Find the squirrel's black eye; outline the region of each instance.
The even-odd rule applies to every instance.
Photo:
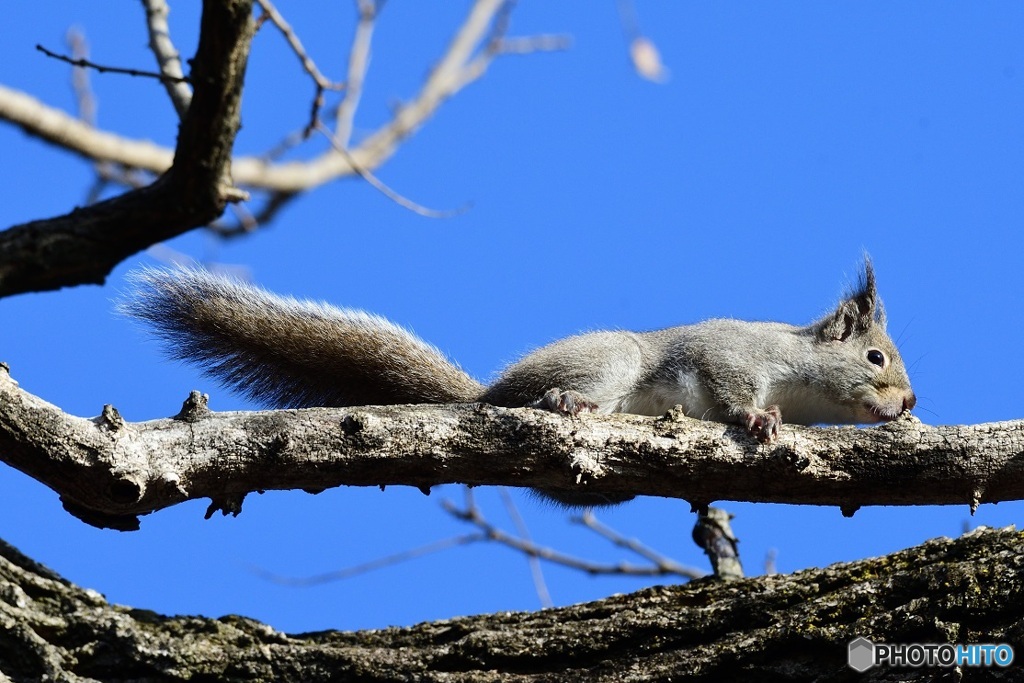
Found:
[[[884,367],[885,361],[885,357],[883,353],[879,350],[875,349],[870,349],[867,353],[866,357],[869,362],[876,365],[880,367]]]

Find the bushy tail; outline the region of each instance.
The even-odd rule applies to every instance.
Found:
[[[484,388],[432,346],[385,319],[365,312],[279,296],[237,280],[198,269],[144,269],[130,274],[135,289],[117,306],[122,313],[148,323],[165,343],[169,356],[200,364],[207,374],[263,405],[276,408],[414,403],[470,402],[478,399]]]

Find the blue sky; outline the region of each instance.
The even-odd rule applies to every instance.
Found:
[[[666,85],[641,81],[630,70],[614,3],[521,3],[513,16],[512,33],[569,33],[575,39],[569,52],[504,57],[485,78],[450,100],[377,174],[389,185],[421,204],[444,210],[472,202],[471,211],[451,220],[430,220],[405,211],[360,181],[334,182],[291,204],[271,226],[248,239],[224,243],[196,232],[168,245],[203,262],[247,266],[254,280],[272,290],[374,311],[415,330],[483,381],[530,348],[585,329],[653,329],[717,316],[807,323],[830,308],[855,276],[861,252],[871,253],[891,324],[920,399],[915,414],[928,424],[966,424],[1022,417],[1020,228],[1024,205],[1024,7],[1017,2],[638,3],[639,20],[673,74]],[[55,494],[14,470],[0,469],[0,536],[67,577],[118,602],[171,614],[245,614],[287,631],[398,625],[463,614],[539,607],[525,558],[487,544],[455,549],[349,580],[301,589],[267,583],[250,568],[303,577],[340,569],[469,530],[440,510],[441,499],[462,497],[458,487],[436,488],[430,497],[402,488],[251,494],[240,517],[204,520],[205,500],[149,515],[137,533],[94,530],[63,512]],[[154,342],[110,309],[127,271],[157,259],[142,254],[117,268],[106,285],[0,300],[0,356],[24,388],[76,415],[93,416],[110,402],[130,421],[172,416],[191,388],[208,392],[215,410],[251,408],[189,367],[165,361]],[[845,520],[836,508],[720,503],[732,512],[747,572],[756,574],[771,548],[782,572],[885,553],[976,524],[1016,523],[1024,507],[1016,502],[980,508],[868,508]],[[0,82],[70,111],[69,69],[33,50],[36,42],[60,50],[68,25],[83,29],[99,62],[151,69],[140,6],[57,1],[8,7],[0,53]],[[357,136],[379,126],[394,103],[411,96],[455,28],[464,4],[392,2],[379,22]],[[66,212],[84,200],[93,175],[88,164],[0,125],[0,227]],[[265,26],[255,41],[237,151],[254,154],[305,122],[311,88],[277,34]],[[147,80],[92,74],[102,127],[172,146],[177,125],[163,90]],[[600,514],[603,521],[687,564],[705,565],[689,538],[692,519],[685,501],[645,499]],[[346,3],[298,3],[282,8],[325,73],[341,80],[354,13]],[[513,494],[537,542],[606,562],[626,556],[568,523],[564,515],[516,490]],[[640,579],[598,579],[545,565],[547,582],[558,605],[588,600],[645,586]],[[171,26],[184,54],[193,52],[196,14],[179,2]],[[477,493],[488,518],[512,528],[495,491]]]

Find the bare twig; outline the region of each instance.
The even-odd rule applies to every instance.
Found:
[[[362,89],[369,63],[369,56],[372,36],[379,7],[371,0],[357,0],[359,19],[349,53],[347,81],[348,88],[336,111],[336,138],[345,149],[350,145],[354,122],[354,118],[362,93]]]
[[[413,99],[397,110],[391,120],[363,139],[346,154],[330,149],[312,160],[270,163],[263,157],[237,157],[232,160],[231,175],[237,186],[290,193],[308,190],[337,178],[357,174],[357,169],[376,169],[395,152],[398,145],[428,119],[446,99],[482,75],[493,60],[493,50],[479,49],[482,42],[488,39],[488,31],[496,12],[505,4],[500,0],[476,0],[442,57]],[[26,94],[0,85],[0,118],[12,122],[27,132],[92,160],[104,160],[161,174],[171,167],[174,150],[160,147],[146,140],[136,140],[90,128],[59,110],[48,106]]]
[[[555,51],[567,49],[571,42],[571,38],[564,36],[545,35],[541,36],[510,38],[506,36],[510,23],[511,13],[516,4],[514,0],[505,0],[497,10],[483,47],[474,58],[467,60],[465,67],[460,75],[464,85],[480,77],[486,70],[495,57],[502,54],[524,54],[540,51]]]
[[[266,580],[277,584],[300,587],[307,587],[351,578],[355,576],[454,547],[485,540],[485,534],[477,532],[448,538],[343,569],[306,577],[290,577],[277,574],[256,566],[249,568],[253,573]]]
[[[256,211],[246,205],[232,204],[232,213],[236,216],[234,221],[217,220],[204,228],[220,239],[228,240],[248,235],[262,226],[266,225],[274,219],[281,209],[299,195],[292,193],[270,193]]]
[[[270,0],[255,0],[264,13],[261,22],[268,19],[275,25],[285,38],[292,50],[299,59],[303,68],[315,83],[315,90],[308,122],[303,131],[303,139],[308,138],[314,129],[319,118],[319,114],[324,104],[324,93],[328,90],[341,90],[345,88],[345,84],[332,81],[324,76],[315,63],[309,56],[296,33]]]
[[[320,112],[323,107],[325,100],[324,95],[324,91],[321,87],[317,86],[315,92],[310,108],[310,112],[308,121],[302,132],[302,137],[304,140],[309,138],[320,119]]]
[[[554,605],[543,575],[543,571],[538,557],[529,554],[527,558],[538,597],[543,607],[550,607]],[[499,493],[509,515],[521,538],[532,543],[529,531],[513,500],[506,487],[499,487]],[[471,489],[467,488],[467,496],[471,495]]]
[[[598,520],[591,509],[587,509],[582,515],[570,517],[570,521],[584,526],[611,542],[616,546],[633,552],[647,560],[656,566],[663,568],[665,574],[677,574],[691,579],[703,577],[707,573],[692,567],[685,566],[648,547],[635,538],[626,538]]]
[[[153,78],[163,81],[170,80],[174,82],[189,82],[188,77],[172,77],[159,73],[128,68],[105,66],[95,63],[85,59],[74,59],[70,57],[52,52],[38,43],[35,48],[49,57],[62,61],[77,67],[86,68],[91,68],[101,73],[113,73],[133,76]]]
[[[93,204],[101,199],[104,191],[111,186],[118,186],[136,189],[147,186],[153,181],[153,177],[148,177],[145,173],[136,169],[125,168],[108,162],[98,162],[93,166],[96,173],[96,179],[87,193],[86,204]]]
[[[103,192],[110,186],[114,184],[131,187],[140,187],[149,182],[138,182],[138,178],[127,170],[111,162],[100,160],[93,164],[97,178],[86,194],[86,204],[93,204],[101,198]],[[95,96],[91,86],[88,69],[78,66],[73,66],[71,81],[80,120],[90,127],[95,127],[97,123],[97,105]],[[84,33],[72,27],[66,34],[66,40],[73,59],[80,60],[88,59],[89,51],[88,44]]]
[[[504,37],[494,43],[493,50],[495,54],[513,54],[522,55],[537,52],[546,52],[563,51],[569,49],[573,43],[571,37],[566,35],[543,34],[534,36],[512,37]]]
[[[624,562],[613,564],[600,564],[572,556],[534,543],[527,539],[509,535],[486,520],[470,497],[466,509],[461,509],[449,500],[442,501],[443,508],[456,518],[472,524],[485,533],[487,539],[499,543],[524,554],[594,575],[662,576],[676,573],[659,566],[644,567]]]
[[[207,224],[219,217],[228,203],[248,197],[230,182],[231,151],[239,124],[242,85],[252,32],[251,0],[225,0],[221,2],[204,2],[200,22],[200,39],[191,65],[197,81],[193,100],[178,129],[177,146],[174,151],[149,145],[147,150],[167,159],[170,170],[149,186],[53,218],[21,224],[0,232],[0,296],[30,291],[44,291],[72,285],[102,282],[111,269],[125,258],[157,242]],[[0,88],[0,109],[28,119],[29,127],[47,131],[55,143],[70,138],[88,140],[91,145],[122,144],[121,138],[103,134],[63,113],[56,117],[29,97]],[[121,160],[101,155],[93,159]],[[124,164],[147,169],[147,164]]]
[[[79,66],[72,68],[71,81],[80,120],[95,128],[97,107],[95,97],[91,87],[88,70]],[[66,34],[66,40],[74,61],[85,61],[88,56],[88,44],[83,33],[75,28],[70,28]]]
[[[284,585],[306,587],[346,579],[450,548],[487,540],[496,541],[524,553],[528,558],[539,598],[544,607],[550,607],[554,605],[544,580],[539,560],[545,559],[593,574],[627,574],[644,576],[670,574],[678,574],[687,578],[696,578],[704,574],[696,570],[691,570],[687,573],[673,571],[671,561],[660,563],[664,571],[650,572],[624,564],[609,566],[596,565],[538,546],[532,542],[525,524],[506,488],[499,487],[500,494],[508,512],[519,532],[519,538],[508,536],[485,520],[476,504],[471,487],[465,487],[465,508],[459,509],[449,501],[441,501],[445,510],[459,519],[473,523],[480,531],[444,539],[347,568],[306,577],[290,577],[274,573],[260,567],[250,567],[251,571],[265,580]]]
[[[267,225],[276,217],[277,213],[299,195],[293,193],[271,193],[264,201],[260,209],[254,212],[246,208],[241,211],[235,211],[237,218],[234,223],[219,221],[205,227],[220,239],[232,239],[250,234],[261,226]]]
[[[264,153],[261,157],[266,163],[271,163],[278,160],[290,151],[303,143],[307,138],[304,127],[303,129],[293,131],[288,134],[278,143]]]
[[[341,90],[346,87],[344,83],[336,82],[329,79],[320,71],[314,61],[309,56],[297,35],[291,26],[270,0],[256,0],[256,4],[260,7],[266,17],[278,28],[301,63],[303,68],[321,90]]]
[[[149,46],[155,57],[161,74],[165,77],[162,81],[176,111],[180,117],[184,116],[192,99],[192,91],[183,72],[180,54],[171,40],[168,21],[169,8],[165,0],[142,0],[146,15]]]
[[[96,129],[58,109],[47,106],[32,96],[0,85],[0,117],[19,126],[28,133],[94,161],[106,160],[126,166],[145,169],[157,173],[168,171],[173,161],[174,151],[146,140],[134,140]]]
[[[331,132],[323,123],[318,121],[314,128],[326,137],[334,149],[347,160],[354,172],[387,197],[399,205],[419,215],[431,218],[450,218],[464,213],[470,208],[469,204],[453,210],[436,210],[425,207],[401,195],[385,184],[369,171],[361,167],[346,148],[336,140]]]

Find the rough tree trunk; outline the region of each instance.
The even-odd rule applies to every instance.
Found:
[[[1024,657],[1024,533],[1008,530],[980,530],[955,540],[939,539],[884,557],[800,572],[723,583],[703,580],[680,586],[656,587],[591,603],[536,612],[484,615],[382,630],[288,635],[246,618],[165,617],[149,611],[108,604],[98,593],[75,586],[0,541],[0,671],[13,681],[643,681],[665,680],[732,681],[830,681],[1021,680],[1020,663],[1008,669],[872,669],[860,676],[847,667],[847,643],[857,636],[893,642],[1008,643]]]

